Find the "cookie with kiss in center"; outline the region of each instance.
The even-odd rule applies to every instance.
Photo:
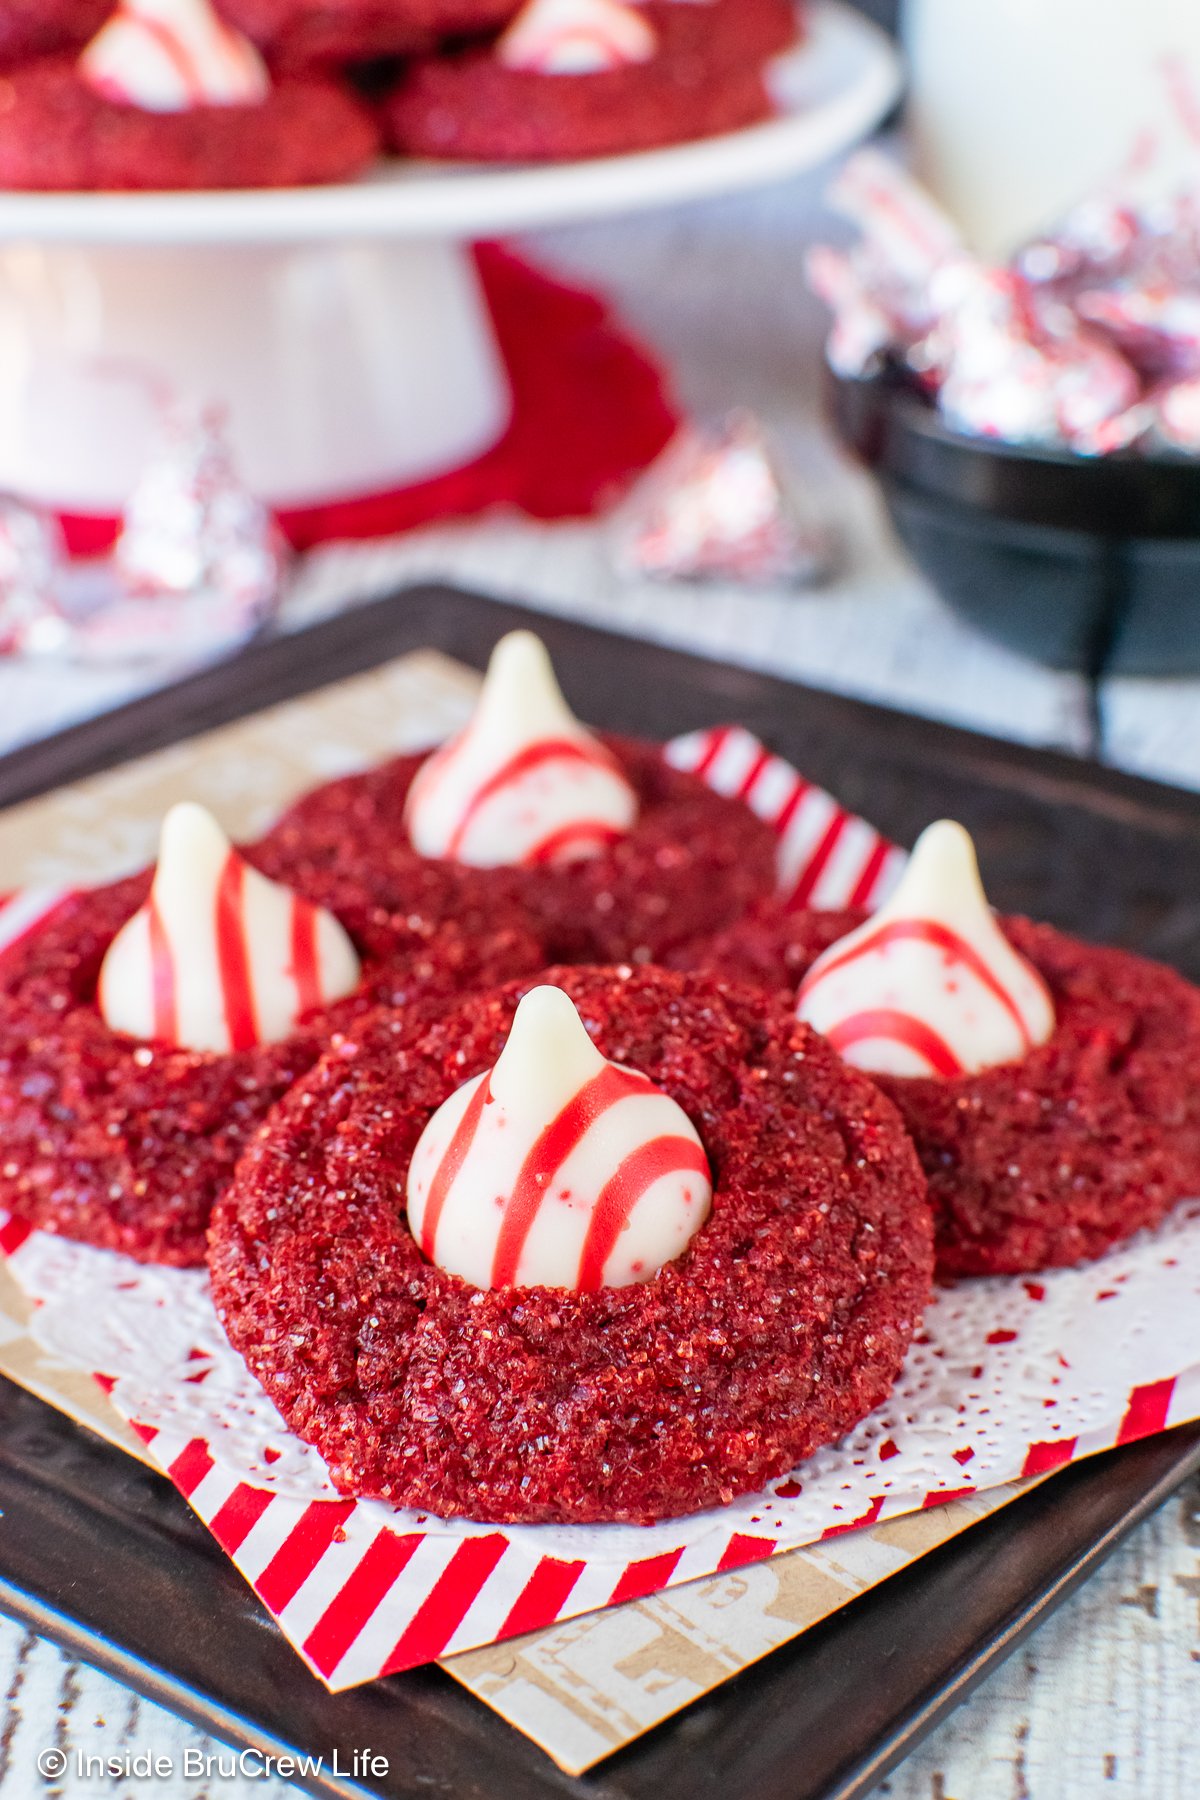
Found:
[[[457,885],[462,904],[485,909],[490,898],[517,911],[545,945],[547,961],[658,961],[671,947],[731,921],[776,885],[776,843],[773,831],[742,802],[716,794],[694,775],[670,768],[661,746],[599,737],[575,719],[560,692],[544,648],[531,633],[517,631],[497,645],[476,711],[465,730],[429,755],[409,755],[317,788],[297,802],[257,847],[264,867],[284,881],[313,867],[358,869],[401,895],[425,877]]]
[[[763,70],[766,60],[794,39],[798,28],[796,11],[777,0],[539,0],[531,0],[496,43],[415,59],[381,107],[387,140],[402,153],[449,160],[528,161],[586,158],[648,149],[739,129],[770,117],[773,108]]]
[[[1200,1192],[1200,992],[1172,970],[1126,951],[1092,945],[1021,917],[993,918],[986,905],[970,843],[959,827],[943,823],[924,834],[899,890],[876,915],[758,908],[732,928],[679,954],[680,963],[780,995],[877,1083],[898,1106],[924,1165],[937,1228],[938,1266],[946,1274],[1010,1274],[1078,1264],[1161,1222],[1178,1201]]]
[[[227,1334],[293,1430],[319,1448],[340,1491],[487,1521],[644,1522],[705,1508],[757,1489],[844,1433],[890,1393],[930,1292],[932,1233],[919,1166],[893,1105],[807,1028],[756,992],[654,968],[563,968],[446,1010],[419,1039],[402,1039],[389,1012],[363,1022],[348,1045],[333,1049],[277,1110],[213,1215],[209,1258],[216,1304]]]
[[[431,50],[441,39],[481,35],[504,28],[518,9],[520,0],[216,0],[220,14],[257,44],[276,67],[350,64]]]
[[[5,81],[5,104],[0,110],[0,187],[37,191],[152,190],[288,187],[349,179],[361,172],[379,152],[378,133],[367,105],[339,81],[320,74],[271,74],[251,42],[219,20],[208,0],[121,0],[80,54],[49,56],[12,71]]]
[[[286,888],[270,881],[231,846],[203,809],[185,804],[168,813],[156,870],[71,896],[0,958],[0,1204],[31,1225],[148,1261],[188,1267],[202,1263],[208,1215],[243,1149],[277,1101],[335,1039],[381,1002],[418,1030],[425,1010],[473,988],[540,966],[540,944],[499,906],[465,926],[448,916],[453,907],[427,888],[400,910],[382,905],[369,885],[339,871],[316,872]]]

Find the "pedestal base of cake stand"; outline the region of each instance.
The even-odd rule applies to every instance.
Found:
[[[69,513],[117,514],[156,447],[166,403],[217,404],[227,412],[229,438],[239,471],[256,494],[279,508],[303,506],[415,483],[474,460],[502,435],[511,413],[508,385],[473,260],[460,243],[403,240],[354,244],[147,246],[7,244],[0,253],[0,486]]]

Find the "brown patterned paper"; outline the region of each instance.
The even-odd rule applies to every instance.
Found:
[[[1020,1483],[914,1514],[598,1613],[591,1613],[535,1633],[444,1660],[447,1672],[531,1739],[570,1775],[582,1773],[878,1584],[1004,1506],[1034,1483]]]

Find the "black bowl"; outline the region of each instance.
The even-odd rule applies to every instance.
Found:
[[[1055,668],[1105,674],[1174,675],[1200,673],[1200,460],[1182,455],[1125,453],[1105,458],[1020,448],[953,432],[918,394],[893,375],[856,380],[833,377],[832,408],[843,438],[880,479],[896,529],[924,573],[953,610],[993,640]]]

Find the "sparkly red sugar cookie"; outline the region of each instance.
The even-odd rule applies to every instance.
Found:
[[[538,68],[510,66],[495,47],[471,47],[453,54],[419,58],[411,64],[380,110],[387,139],[398,152],[440,159],[526,161],[582,158],[642,150],[731,131],[767,119],[773,110],[762,72],[765,58],[783,45],[779,13],[767,0],[751,0],[743,21],[743,0],[715,0],[711,6],[684,0],[647,0],[632,10],[658,40],[653,55],[584,73],[547,73]]]
[[[4,76],[0,100],[0,188],[47,191],[219,189],[298,186],[351,179],[377,155],[380,142],[368,108],[345,87],[321,76],[279,76],[263,99],[244,105],[195,105],[181,111],[154,111],[108,98],[82,80],[74,59],[47,58]]]
[[[267,872],[282,880],[313,868],[338,867],[364,873],[402,893],[424,878],[455,886],[462,903],[486,911],[491,899],[520,908],[528,924],[544,941],[547,961],[658,961],[671,947],[737,918],[751,902],[774,890],[777,848],[772,830],[740,802],[717,795],[695,776],[669,768],[658,745],[608,738],[606,743],[638,794],[641,814],[630,832],[593,858],[562,866],[473,868],[422,858],[410,845],[404,811],[410,788],[426,758],[416,755],[400,757],[368,772],[333,781],[306,794],[259,844],[256,857]]]
[[[708,38],[710,51],[736,61],[761,63],[794,47],[803,35],[803,8],[793,0],[714,0],[701,6],[698,0],[666,0],[677,5],[692,4],[698,47]]]
[[[1052,1036],[1021,1059],[966,1076],[934,1079],[873,1076],[901,1111],[925,1168],[936,1222],[939,1271],[949,1274],[1004,1274],[1078,1264],[1162,1221],[1179,1200],[1200,1193],[1200,991],[1162,965],[1121,950],[1091,946],[1045,925],[1012,916],[1001,921],[1007,941],[1036,968],[1052,996],[1057,1024]],[[865,921],[862,913],[801,912],[788,915],[766,907],[706,945],[690,947],[679,960],[740,982],[748,980],[792,996],[816,958]]]
[[[319,1448],[339,1489],[450,1514],[497,1521],[647,1521],[701,1509],[757,1489],[851,1428],[890,1392],[930,1291],[931,1231],[918,1164],[892,1104],[784,1009],[764,1005],[761,993],[650,968],[552,970],[604,1055],[643,1074],[684,1111],[699,1134],[713,1175],[712,1212],[684,1253],[642,1284],[580,1292],[560,1287],[476,1287],[424,1260],[405,1220],[405,1184],[414,1148],[434,1113],[464,1081],[495,1064],[529,981],[465,1001],[407,1043],[386,1011],[363,1023],[348,1046],[331,1051],[273,1115],[214,1214],[209,1253],[216,1303],[227,1333],[293,1429]]]
[[[80,49],[101,28],[112,9],[115,0],[0,0],[0,67],[6,68],[39,56]]]
[[[504,27],[517,10],[520,0],[218,0],[218,10],[224,18],[258,44],[277,66],[351,63],[427,50],[441,38],[482,34]]]
[[[314,1063],[334,1033],[347,1031],[370,1008],[385,1001],[416,1029],[422,1007],[539,966],[539,945],[494,904],[487,927],[470,932],[412,898],[399,913],[380,905],[367,886],[336,872],[318,872],[297,886],[309,902],[328,907],[345,925],[363,961],[362,982],[349,997],[306,1014],[293,1036],[231,1053],[214,1053],[137,1040],[109,1028],[96,1005],[100,967],[115,935],[148,896],[148,873],[74,896],[0,959],[0,1204],[34,1225],[147,1261],[186,1266],[202,1263],[208,1215],[246,1142],[281,1095]]]

